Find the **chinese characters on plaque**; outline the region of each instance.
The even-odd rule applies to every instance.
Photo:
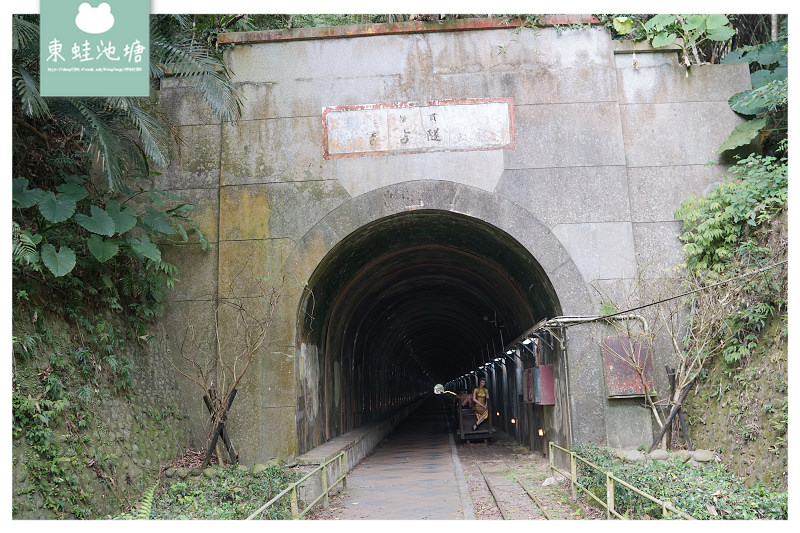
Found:
[[[423,104],[407,103],[330,107],[323,109],[323,123],[325,131],[325,157],[330,158],[411,153],[504,149],[514,144],[513,101],[509,98],[492,99],[458,100],[428,102]]]

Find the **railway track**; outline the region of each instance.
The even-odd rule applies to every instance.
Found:
[[[464,447],[469,450],[470,457],[477,467],[490,494],[491,499],[504,520],[512,520],[517,519],[530,520],[541,519],[548,520],[552,518],[542,501],[522,481],[515,472],[514,467],[501,457],[489,446],[479,446],[484,453],[483,457],[477,456],[471,444]]]

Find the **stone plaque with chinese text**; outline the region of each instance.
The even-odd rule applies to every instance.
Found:
[[[453,100],[427,102],[419,104],[411,102],[353,106],[328,107],[323,110],[324,146],[324,158],[329,159],[334,158],[445,151],[491,150],[513,148],[514,140],[513,102],[511,98]]]

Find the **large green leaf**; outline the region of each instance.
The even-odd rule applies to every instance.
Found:
[[[117,201],[111,200],[106,205],[106,211],[111,218],[113,219],[116,233],[122,234],[130,230],[136,225],[138,218],[135,212],[131,208],[121,206]]]
[[[631,18],[625,17],[615,17],[612,22],[615,31],[620,34],[623,35],[630,33],[633,27],[633,22]]]
[[[738,92],[730,98],[728,102],[732,110],[738,113],[746,115],[756,115],[764,112],[768,110],[763,99],[759,99],[753,98],[753,90]]]
[[[47,100],[41,96],[38,81],[38,77],[25,69],[19,62],[14,62],[12,70],[12,81],[21,103],[21,109],[27,116],[39,119],[49,118],[51,115]]]
[[[16,263],[24,262],[28,264],[34,264],[38,262],[39,258],[39,253],[37,247],[43,237],[39,234],[32,234],[27,230],[21,230],[18,222],[12,221],[12,260]]]
[[[746,59],[745,54],[748,51],[744,47],[733,50],[728,53],[720,60],[720,64],[729,64],[733,63],[750,62]]]
[[[29,182],[26,178],[20,177],[12,180],[12,206],[19,208],[27,208],[37,204],[43,197],[45,193],[42,189],[28,189]]]
[[[130,236],[127,240],[132,250],[138,254],[152,260],[157,263],[161,261],[161,253],[154,243],[152,243],[147,235],[142,235],[141,240],[131,237]]]
[[[230,81],[230,76],[221,54],[191,36],[183,36],[170,31],[163,31],[159,28],[151,26],[150,44],[151,48],[151,78],[162,78],[168,70],[177,78],[187,78],[196,88],[217,117],[224,122],[234,122],[241,116],[242,96]]]
[[[682,26],[683,30],[688,31],[695,30],[704,31],[707,26],[707,15],[688,15],[685,20],[686,20],[685,24]]]
[[[767,69],[762,69],[754,72],[750,74],[751,81],[751,85],[754,89],[764,85],[770,82],[773,76],[772,72]]]
[[[766,125],[766,117],[755,119],[737,125],[729,137],[720,147],[717,151],[718,155],[727,150],[733,149],[750,143]]]
[[[653,37],[652,44],[653,48],[659,48],[673,43],[677,39],[677,34],[665,31],[661,31]]]
[[[713,41],[722,42],[726,41],[731,38],[735,35],[735,30],[728,26],[724,26],[711,30],[710,28],[707,35],[709,39]]]
[[[104,210],[94,205],[90,207],[91,216],[76,214],[73,219],[80,225],[89,231],[93,233],[110,237],[114,235],[115,231],[115,223],[111,216]]]
[[[76,202],[80,201],[87,197],[89,193],[86,188],[81,185],[74,183],[64,183],[57,187],[58,191],[68,197],[72,198]]]
[[[771,41],[762,45],[750,52],[745,57],[751,62],[757,62],[762,65],[767,66],[778,62],[788,55],[782,50],[786,43],[785,41]]]
[[[58,252],[52,244],[48,243],[42,246],[41,253],[41,258],[46,267],[57,277],[61,277],[71,272],[75,265],[76,261],[75,253],[69,246],[62,246]]]
[[[113,240],[105,240],[98,235],[91,235],[87,241],[89,250],[100,263],[104,262],[112,258],[119,252],[119,244]]]
[[[654,31],[658,32],[664,29],[668,26],[675,23],[676,19],[675,15],[667,14],[660,14],[656,15],[645,23],[645,30],[649,32]]]
[[[168,163],[168,156],[171,138],[169,130],[160,122],[155,114],[141,107],[137,99],[128,97],[113,97],[106,99],[109,107],[117,110],[124,115],[127,120],[134,124],[139,134],[145,154],[161,167],[166,167]],[[142,99],[143,103],[147,101]]]
[[[724,27],[729,23],[729,19],[723,14],[711,14],[705,16],[706,23],[706,27],[709,31],[717,29]]]
[[[76,207],[76,202],[72,196],[62,193],[56,194],[50,191],[44,193],[38,203],[38,207],[43,217],[52,223],[62,222],[68,219],[74,214]]]
[[[151,188],[149,193],[154,204],[158,207],[162,206],[162,201],[161,197],[163,197],[178,202],[182,201],[180,197],[173,193],[156,188]]]
[[[146,206],[147,213],[140,216],[140,220],[153,231],[164,234],[174,234],[176,232],[164,214],[155,209],[150,206]]]

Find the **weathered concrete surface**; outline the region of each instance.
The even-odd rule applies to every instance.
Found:
[[[700,196],[705,194],[715,185],[723,180],[724,168],[719,165],[709,167],[704,165],[676,165],[661,167],[650,166],[627,169],[631,207],[631,218],[633,222],[674,222],[674,214],[688,195]]]
[[[406,154],[391,156],[356,159],[343,159],[336,162],[337,178],[350,195],[354,197],[379,188],[408,181],[410,174],[425,179],[438,179],[481,188],[490,192],[494,190],[505,168],[503,152],[497,150],[449,153]]]
[[[563,167],[559,168],[532,168],[506,171],[497,186],[496,191],[505,197],[512,198],[529,212],[535,214],[536,218],[552,229],[557,224],[571,224],[616,222],[624,219],[631,210],[628,181],[626,177],[626,167],[621,166],[610,166]]]
[[[221,125],[181,79],[164,80],[160,102],[186,142],[179,159],[157,179],[160,187],[196,196],[204,230],[215,247],[204,256],[192,247],[167,252],[180,265],[183,291],[172,295],[165,321],[171,327],[170,347],[191,320],[185,313],[212,305],[203,295],[245,300],[254,311],[265,304],[252,294],[249,277],[279,278],[278,269],[289,281],[272,325],[274,343],[260,354],[255,373],[244,382],[230,421],[245,464],[301,454],[308,444],[347,429],[348,414],[326,431],[319,426],[332,411],[371,409],[389,413],[399,401],[387,385],[367,383],[325,344],[336,327],[336,317],[320,311],[334,309],[337,296],[310,285],[337,262],[331,260],[341,245],[370,237],[369,226],[387,217],[424,211],[461,215],[496,229],[479,256],[513,280],[520,265],[508,258],[508,237],[525,250],[540,286],[520,289],[521,294],[539,294],[548,312],[575,315],[596,313],[600,303],[593,286],[621,287],[637,275],[659,277],[682,258],[673,213],[687,193],[700,194],[723,177],[720,168],[703,166],[709,161],[723,162],[715,151],[740,119],[726,106],[730,95],[750,87],[746,65],[679,67],[676,51],[638,48],[636,69],[630,47],[614,42],[605,29],[515,31],[511,29],[416,33],[238,44],[226,52],[226,60],[245,99],[243,117],[237,125]],[[498,150],[395,155],[324,160],[322,109],[334,106],[513,97],[517,147]],[[565,440],[608,442],[611,434],[623,445],[644,444],[649,430],[644,409],[606,399],[598,348],[588,333],[576,328],[568,331],[567,372],[559,372],[560,408],[550,415],[552,433]],[[381,261],[395,251],[389,234],[381,249],[373,250],[372,261]],[[627,433],[617,431],[620,421],[628,419],[643,423]],[[666,388],[662,371],[656,370],[661,390]],[[422,236],[429,229],[410,225]],[[355,275],[340,287],[358,283]]]
[[[581,271],[587,282],[599,279],[631,278],[636,272],[636,267],[632,227],[630,223],[624,222],[606,222],[604,223],[569,224],[560,224],[553,228],[554,232],[565,245],[573,260]]]
[[[625,446],[631,443],[647,443],[652,440],[653,427],[651,411],[641,408],[642,398],[635,399],[617,399],[609,401],[606,411],[606,441],[608,446]]]

